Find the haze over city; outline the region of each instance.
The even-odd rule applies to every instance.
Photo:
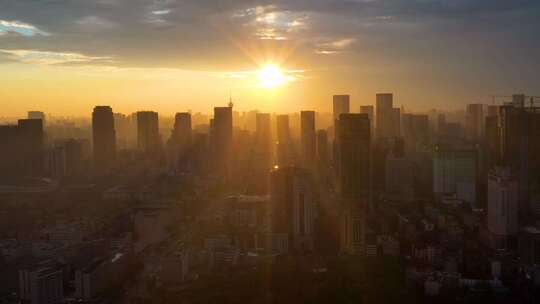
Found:
[[[540,39],[540,1],[530,0],[95,0],[0,0],[0,304],[158,304],[179,303],[326,304],[444,303],[540,304]]]

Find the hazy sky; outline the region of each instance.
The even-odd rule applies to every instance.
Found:
[[[110,104],[118,113],[150,108],[165,113],[188,110],[209,112],[213,106],[226,104],[230,88],[239,110],[256,108],[266,111],[295,111],[308,108],[329,112],[332,94],[351,93],[354,111],[361,104],[373,103],[376,92],[394,92],[396,104],[411,108],[425,109],[446,107],[456,109],[469,102],[487,102],[489,94],[510,94],[518,92],[539,95],[540,47],[540,0],[300,0],[278,1],[212,0],[0,0],[0,116],[22,115],[31,108],[57,114],[88,115],[95,104]],[[280,65],[288,79],[285,85],[273,89],[261,88],[255,71],[268,62]]]

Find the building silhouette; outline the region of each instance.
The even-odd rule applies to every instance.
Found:
[[[301,142],[302,160],[303,166],[307,168],[311,168],[314,166],[316,159],[316,142],[315,119],[315,111],[301,111]]]
[[[375,130],[377,138],[388,137],[394,137],[395,134],[393,132],[394,129],[393,124],[393,94],[389,93],[381,93],[376,95],[376,115],[375,119],[376,123],[376,128]]]
[[[338,166],[340,167],[339,186],[342,197],[349,198],[367,198],[370,190],[370,174],[371,162],[370,151],[371,145],[370,126],[370,122],[367,114],[349,113],[351,114],[341,114],[338,122],[339,136],[337,140],[340,152],[340,158]]]
[[[190,171],[192,152],[192,121],[191,114],[187,112],[182,113],[176,113],[175,117],[174,126],[171,132],[171,135],[168,142],[168,146],[169,162],[173,170]]]
[[[161,142],[159,132],[159,121],[157,112],[149,111],[138,111],[137,114],[137,143],[138,149],[146,155],[155,157],[160,150],[161,146]]]
[[[348,95],[333,95],[333,114],[334,122],[338,120],[340,115],[344,113],[349,113],[350,111],[350,96]]]
[[[107,106],[96,106],[93,111],[92,116],[93,147],[94,162],[96,169],[100,170],[111,167],[116,159],[116,135],[113,114],[111,107]]]
[[[292,154],[290,129],[289,120],[289,115],[276,115],[276,131],[277,139],[276,143],[277,159],[277,165],[281,167],[292,164]]]
[[[216,173],[223,178],[230,178],[232,153],[233,129],[232,107],[214,107],[214,117],[211,124],[211,132],[212,152],[215,162]]]
[[[274,169],[271,174],[270,185],[270,195],[271,199],[270,220],[272,232],[277,233],[287,233],[289,238],[289,242],[295,250],[299,251],[312,250],[314,243],[315,227],[317,215],[317,211],[315,202],[311,176],[307,170],[290,166]]]

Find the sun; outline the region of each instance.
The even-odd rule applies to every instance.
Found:
[[[260,86],[264,88],[274,88],[283,85],[287,81],[287,77],[284,74],[280,67],[274,64],[266,64],[262,66],[257,75],[260,83]]]

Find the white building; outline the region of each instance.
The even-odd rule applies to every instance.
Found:
[[[511,174],[509,168],[504,168],[498,167],[488,175],[488,228],[492,236],[492,240],[494,248],[506,248],[510,237],[515,236],[519,230],[518,221],[518,182]]]

